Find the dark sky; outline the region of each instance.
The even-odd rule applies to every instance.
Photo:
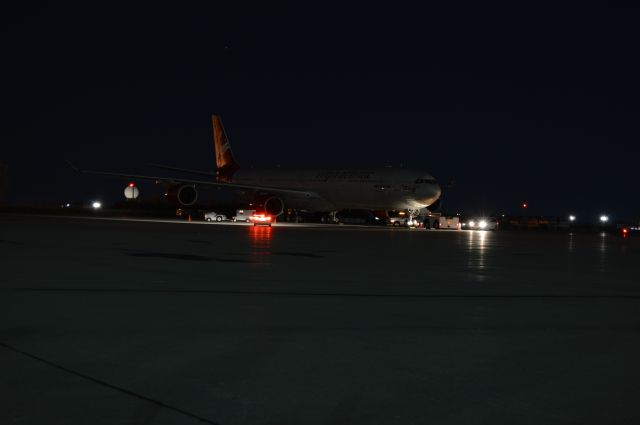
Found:
[[[10,165],[14,200],[55,201],[72,197],[119,196],[123,185],[110,179],[74,175],[63,162],[67,157],[87,168],[163,173],[145,166],[149,161],[207,170],[213,169],[210,114],[221,114],[240,164],[246,166],[295,166],[402,165],[426,169],[443,183],[455,176],[455,187],[446,193],[448,208],[514,211],[523,199],[532,205],[531,212],[561,214],[571,211],[589,214],[605,211],[615,214],[639,214],[638,177],[638,109],[640,69],[636,9],[480,8],[467,7],[443,8],[390,2],[332,6],[325,2],[270,3],[208,2],[182,6],[163,6],[32,4],[5,9],[2,14],[2,151],[0,162]]]

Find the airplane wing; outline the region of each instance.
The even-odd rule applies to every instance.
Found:
[[[241,190],[247,190],[262,191],[274,194],[280,194],[308,198],[322,198],[316,192],[297,189],[289,189],[255,185],[251,185],[211,181],[206,181],[164,176],[153,176],[114,172],[93,170],[85,170],[81,169],[70,163],[69,164],[74,170],[82,173],[104,175],[128,178],[133,179],[153,181],[157,184],[159,183],[176,184],[188,184],[204,186],[219,187],[223,187]]]
[[[150,166],[157,168],[175,171],[197,175],[205,176],[210,177],[216,177],[216,172],[208,172],[200,170],[189,169],[178,167],[159,164],[151,163]]]

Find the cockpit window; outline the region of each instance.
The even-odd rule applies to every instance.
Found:
[[[418,178],[417,180],[416,178],[415,184],[426,183],[436,184],[437,183],[435,179],[423,178]]]

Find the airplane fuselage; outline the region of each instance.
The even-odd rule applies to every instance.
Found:
[[[284,199],[287,205],[293,208],[326,211],[345,209],[375,209],[384,210],[407,209],[422,209],[436,202],[441,193],[441,188],[430,174],[419,170],[411,169],[385,167],[379,168],[336,169],[267,169],[241,168],[233,175],[232,182],[238,184],[262,186],[313,192],[320,197],[307,197],[297,194],[278,194],[277,196]]]

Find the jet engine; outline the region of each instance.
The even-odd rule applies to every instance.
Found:
[[[265,195],[255,198],[251,205],[273,216],[278,216],[283,213],[284,209],[284,201],[280,198],[275,196],[269,195]]]
[[[190,206],[195,204],[198,198],[198,193],[194,185],[172,185],[166,191],[165,195],[169,201],[173,203],[177,203],[184,206]]]

